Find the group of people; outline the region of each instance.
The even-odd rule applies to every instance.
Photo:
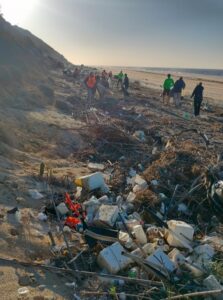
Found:
[[[183,77],[180,77],[175,83],[170,74],[168,74],[167,77],[164,82],[163,87],[163,95],[162,93],[163,99],[163,103],[169,105],[170,103],[170,99],[172,96],[176,107],[181,107],[182,90],[185,89],[186,85],[183,79]],[[200,110],[201,104],[203,100],[203,92],[204,88],[202,84],[202,82],[200,82],[195,88],[191,96],[194,100],[194,115],[197,116],[200,114]]]
[[[117,80],[117,88],[119,88],[119,84],[121,86],[124,96],[129,96],[128,87],[129,89],[129,79],[127,74],[126,73],[124,74],[122,70],[121,70],[119,74],[117,75],[115,75],[115,77]]]
[[[63,69],[63,74],[69,76],[67,77],[72,77],[76,79],[78,78],[81,73],[83,69],[84,65],[83,64],[78,67],[77,65],[74,70],[73,70],[69,68],[67,68]]]
[[[87,87],[88,94],[87,98],[89,103],[91,104],[95,96],[96,91],[99,91],[98,92],[100,99],[103,99],[105,95],[111,93],[111,91],[113,87],[113,75],[111,71],[107,72],[105,71],[107,70],[103,70],[101,74],[102,75],[93,73],[95,72],[90,72],[90,74],[85,78],[84,82],[86,89]],[[125,96],[129,96],[128,87],[129,89],[129,80],[128,76],[121,71],[120,72],[119,74],[114,76],[115,79],[117,79],[117,88],[118,88],[120,84],[124,95]]]
[[[105,95],[111,93],[111,89],[114,87],[113,78],[117,80],[116,86],[117,88],[121,87],[124,96],[130,96],[128,91],[129,87],[129,80],[128,75],[123,73],[122,70],[118,74],[113,77],[112,71],[107,72],[104,69],[101,74],[96,74],[92,72],[85,78],[84,83],[87,89],[88,93],[88,102],[91,104],[95,96],[97,90],[100,98],[103,99]],[[163,103],[166,105],[170,105],[170,99],[172,96],[176,107],[181,107],[182,91],[186,86],[182,76],[175,82],[169,73],[163,84],[163,91],[162,95],[163,99]],[[200,110],[201,104],[203,100],[203,92],[204,88],[201,81],[195,88],[191,96],[194,100],[194,115],[197,116],[200,114]]]

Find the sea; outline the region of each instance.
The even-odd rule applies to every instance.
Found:
[[[160,73],[164,74],[163,73],[169,74],[168,73],[181,74],[185,74],[198,75],[196,76],[202,75],[206,76],[223,77],[223,69],[205,69],[187,68],[167,68],[149,67],[129,67],[132,69],[138,71],[149,72]]]

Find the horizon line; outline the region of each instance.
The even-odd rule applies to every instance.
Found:
[[[216,70],[223,71],[223,66],[222,68],[218,68],[202,67],[160,67],[142,66],[132,66],[126,65],[128,66],[122,65],[113,65],[101,64],[97,65],[93,64],[88,64],[85,66],[94,67],[106,67],[129,68],[143,68],[166,69],[183,69],[204,70]]]

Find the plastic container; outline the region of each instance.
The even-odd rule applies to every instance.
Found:
[[[114,279],[110,277],[104,277],[99,275],[98,278],[103,284],[107,284],[121,287],[125,285],[125,281],[121,279]],[[108,275],[108,272],[104,269],[103,269],[100,274],[106,275],[104,274]]]
[[[192,276],[196,277],[200,277],[204,275],[205,271],[198,266],[198,265],[185,262],[184,265],[185,268],[190,272],[191,272]]]
[[[68,213],[69,211],[65,203],[60,203],[56,208],[60,215],[64,215]]]
[[[96,163],[92,163],[91,161],[88,165],[88,168],[94,170],[98,170],[103,171],[105,168],[104,164]]]
[[[125,221],[127,228],[128,226],[128,229],[132,231],[135,226],[137,225],[141,225],[139,220],[135,219],[129,219],[131,220],[126,220],[126,223]]]
[[[128,277],[131,278],[137,278],[138,273],[138,269],[134,267],[135,268],[131,268],[128,272]]]
[[[29,289],[26,287],[22,287],[17,290],[18,294],[20,297],[23,296],[27,296],[28,292],[29,294]]]
[[[136,194],[132,192],[130,192],[127,197],[126,201],[131,203],[135,200],[136,196]]]
[[[128,233],[121,231],[120,230],[119,235],[118,237],[120,241],[125,243],[126,242],[130,239],[128,238],[130,238]]]
[[[153,253],[155,251],[155,247],[154,244],[150,243],[146,243],[148,244],[145,244],[142,248],[145,253],[149,255]],[[143,257],[143,255],[142,251],[139,248],[135,249],[135,250],[131,252],[131,254],[141,257]]]
[[[139,221],[134,219],[130,220],[126,220],[125,218],[125,223],[127,227],[130,231],[132,231],[134,226],[139,225],[141,225]],[[125,231],[126,229],[124,225],[123,226],[123,222],[119,221],[119,218],[116,224],[117,228],[120,230],[121,230]]]
[[[223,287],[219,282],[214,275],[212,275],[208,276],[205,280],[204,278],[203,285],[209,290],[222,290],[223,288]],[[221,294],[222,295],[217,295],[213,298],[217,300],[221,300],[223,299],[223,295]]]
[[[184,264],[186,259],[184,255],[182,254],[181,253],[178,249],[174,248],[171,252],[169,252],[168,256],[174,263],[177,268],[180,265]]]
[[[77,178],[76,177],[75,181],[74,181],[76,185],[84,188],[89,191],[91,191],[99,188],[104,191],[108,190],[106,191],[108,192],[109,190],[104,181],[104,180],[103,176],[101,172],[97,172],[95,173]]]
[[[132,213],[132,214],[128,216],[129,220],[137,220],[141,226],[142,224],[143,226],[144,222],[141,217],[139,213],[135,212]]]
[[[155,239],[160,237],[159,230],[157,227],[152,226],[152,227],[147,228],[146,233],[149,241],[153,241]]]
[[[192,226],[182,221],[171,220],[167,222],[169,230],[167,234],[167,241],[170,246],[177,247],[190,248],[189,244],[193,240],[194,230]],[[188,245],[189,247],[185,247]]]
[[[100,267],[106,269],[109,273],[114,274],[118,273],[121,270],[125,268],[131,263],[132,263],[131,259],[121,254],[124,250],[124,249],[119,242],[117,242],[108,247],[103,249],[98,256],[97,261]]]
[[[147,188],[148,185],[145,179],[144,179],[139,175],[137,174],[135,178],[135,184],[138,185],[143,189]]]
[[[41,221],[46,221],[48,218],[46,214],[42,212],[41,211],[38,215],[38,220]]]
[[[141,225],[135,225],[132,230],[132,232],[138,242],[143,245],[147,243],[147,238],[145,233]]]
[[[126,292],[122,292],[120,293],[119,294],[119,299],[122,300],[126,300],[127,298],[126,294],[124,293]]]
[[[163,273],[166,273],[166,271],[171,272],[173,272],[175,268],[175,266],[174,264],[169,258],[162,250],[158,249],[155,252],[147,258],[146,261],[148,261],[148,263],[150,263],[158,270]]]
[[[111,204],[112,201],[111,201],[107,195],[105,195],[101,197],[98,199],[98,202],[101,204]]]
[[[119,233],[119,241],[123,243],[121,244],[124,244],[125,248],[130,249],[132,249],[133,248],[134,250],[135,244],[129,236],[129,234],[125,232],[121,231]]]
[[[87,213],[86,220],[86,222],[90,224],[91,223],[92,223],[95,216],[100,206],[98,199],[96,197],[92,196],[90,200],[86,201],[83,203]]]

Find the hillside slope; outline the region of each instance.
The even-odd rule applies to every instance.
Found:
[[[33,35],[28,31],[12,25],[4,20],[4,18],[0,17],[0,66],[1,64],[0,73],[0,104],[4,106],[12,106],[21,107],[28,104],[27,101],[22,100],[27,97],[27,93],[30,94],[36,93],[39,97],[38,93],[44,97],[44,90],[46,94],[46,89],[44,89],[43,84],[46,85],[50,83],[49,71],[53,69],[62,68],[68,63],[63,56],[58,53],[42,41]],[[33,99],[32,104],[39,101]],[[36,97],[32,94],[32,98]]]
[[[8,158],[10,162],[22,155],[15,151],[26,151],[31,148],[32,152],[38,152],[40,147],[40,140],[44,137],[45,141],[42,143],[52,142],[56,139],[55,134],[52,134],[52,130],[45,132],[46,120],[37,121],[33,116],[38,112],[54,108],[57,103],[60,99],[57,94],[57,84],[55,81],[55,74],[62,74],[63,67],[72,66],[64,57],[38,38],[26,30],[12,25],[4,20],[4,18],[0,17],[0,108],[0,153],[4,158]],[[63,142],[63,136],[59,139]],[[45,112],[45,117],[47,120],[47,115]]]

